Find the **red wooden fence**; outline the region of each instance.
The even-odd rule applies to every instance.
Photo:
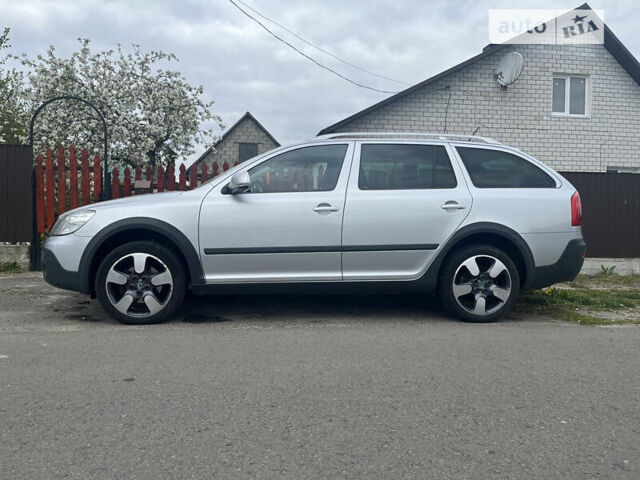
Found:
[[[50,231],[58,215],[68,210],[100,201],[103,170],[100,157],[96,155],[91,163],[86,149],[81,150],[79,169],[76,146],[70,146],[67,156],[64,147],[59,146],[55,155],[49,148],[44,155],[38,155],[34,169],[36,189],[36,209],[38,233],[42,234]],[[143,171],[145,179],[151,181],[151,188],[153,192],[175,191],[177,189],[184,191],[195,187],[199,184],[197,165],[193,166],[187,170],[184,165],[180,165],[178,185],[175,178],[175,166],[171,164],[165,169],[161,165],[156,170],[149,164],[144,169],[139,165],[133,170],[134,181],[132,181],[132,169],[127,166],[121,174],[121,169],[115,167],[111,173],[111,190],[113,199],[134,195],[135,181],[143,179]],[[220,174],[218,165],[213,163],[210,173],[207,164],[202,164],[200,183]],[[222,171],[229,170],[229,165],[225,162],[222,166]]]

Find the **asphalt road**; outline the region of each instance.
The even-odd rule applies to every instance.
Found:
[[[122,326],[104,317],[95,301],[50,287],[34,275],[0,279],[0,479],[305,479],[592,479],[640,478],[640,327],[580,327],[533,317],[514,317],[495,325],[462,324],[440,314],[432,301],[406,296],[330,297],[193,297],[180,320],[153,327]]]

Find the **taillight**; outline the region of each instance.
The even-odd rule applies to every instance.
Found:
[[[577,191],[571,196],[571,217],[572,221],[571,226],[578,226],[582,225],[582,208],[580,196]]]

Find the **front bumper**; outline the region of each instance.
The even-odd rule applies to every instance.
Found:
[[[42,253],[42,259],[43,277],[46,282],[56,287],[83,293],[89,293],[86,283],[83,280],[79,271],[70,271],[63,268],[54,252],[45,246]]]
[[[60,236],[50,236],[46,241],[43,247],[42,253],[43,275],[46,282],[54,286],[65,289],[87,293],[89,292],[88,284],[88,272],[83,270],[82,259],[88,245],[92,238],[78,236],[74,234]]]
[[[538,267],[535,267],[532,280],[528,286],[530,289],[537,289],[561,282],[570,281],[574,279],[580,271],[584,262],[584,258],[586,250],[586,244],[582,238],[571,240],[567,245],[559,260],[555,264]]]

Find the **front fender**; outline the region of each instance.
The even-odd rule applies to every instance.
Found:
[[[145,217],[133,217],[117,221],[100,230],[91,240],[84,251],[80,261],[80,274],[83,292],[88,293],[92,292],[92,276],[97,261],[102,260],[95,257],[100,254],[102,249],[111,239],[128,231],[144,231],[165,238],[175,246],[185,260],[188,270],[190,285],[204,284],[204,276],[200,259],[195,246],[180,230],[166,222],[157,219]]]

